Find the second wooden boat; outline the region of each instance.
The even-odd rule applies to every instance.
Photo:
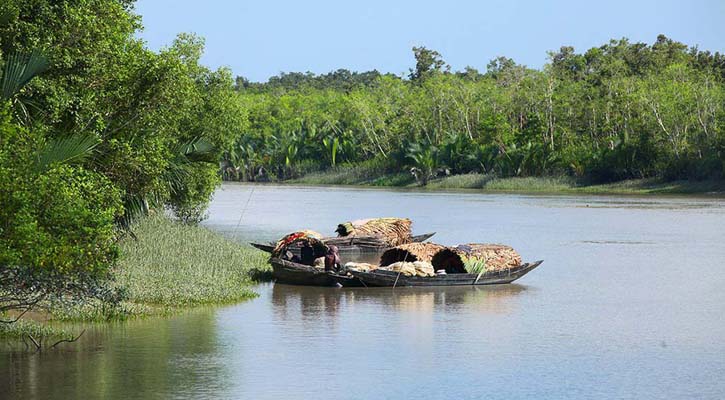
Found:
[[[364,286],[377,287],[420,286],[448,286],[481,285],[504,284],[510,283],[520,278],[540,265],[544,260],[542,260],[531,263],[525,263],[519,266],[509,269],[486,272],[480,274],[458,273],[454,273],[438,275],[431,277],[407,276],[397,272],[379,269],[368,272],[363,272],[351,270],[349,274],[356,279]],[[348,279],[344,281],[340,280],[337,281],[343,285],[347,282],[353,282]]]
[[[321,240],[326,245],[333,245],[337,246],[340,252],[368,251],[373,252],[378,252],[386,250],[390,248],[382,239],[375,237],[326,237]],[[275,247],[275,243],[264,244],[251,242],[250,245],[265,252],[272,253]],[[435,235],[435,232],[412,236],[410,241],[415,243],[425,241]],[[293,254],[298,255],[300,249],[290,245],[289,249]]]

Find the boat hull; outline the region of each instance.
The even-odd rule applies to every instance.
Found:
[[[310,266],[276,258],[273,258],[269,261],[272,266],[274,279],[279,283],[309,286],[361,286],[360,281],[352,277],[339,275],[332,273]]]
[[[538,261],[533,263],[526,263],[516,268],[488,273],[480,274],[457,274],[437,275],[434,277],[414,277],[407,276],[391,271],[380,270],[368,272],[350,272],[353,278],[357,278],[363,286],[376,287],[421,286],[460,286],[506,284],[510,283],[520,278],[540,265],[544,261]]]
[[[329,273],[318,269],[314,267],[275,258],[273,258],[269,261],[272,266],[273,274],[276,282],[289,284],[315,286],[336,286],[336,281],[332,279]]]

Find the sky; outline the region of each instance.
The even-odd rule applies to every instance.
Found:
[[[223,66],[231,68],[234,74],[259,82],[282,72],[302,72],[325,73],[341,68],[357,71],[377,70],[384,73],[407,74],[414,63],[411,47],[420,45],[438,51],[453,70],[462,70],[468,65],[485,72],[487,62],[498,56],[506,56],[532,68],[541,68],[547,62],[547,51],[554,51],[565,45],[573,46],[579,52],[607,43],[611,39],[628,38],[634,42],[652,43],[660,33],[689,45],[696,45],[703,50],[725,52],[725,0],[657,1],[618,0],[590,2],[583,0],[531,1],[498,1],[450,0],[446,1],[404,0],[329,1],[269,0],[247,1],[219,0],[137,0],[136,11],[142,18],[144,29],[140,35],[154,51],[169,46],[179,32],[192,32],[206,38],[206,50],[201,62],[212,68]]]

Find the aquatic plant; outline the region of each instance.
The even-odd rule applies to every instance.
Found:
[[[115,306],[98,301],[85,302],[74,307],[50,309],[54,318],[64,320],[104,320],[125,319],[133,316],[168,315],[185,308],[213,304],[227,304],[255,297],[256,293],[251,288],[257,278],[270,268],[266,263],[266,254],[248,246],[236,243],[202,226],[192,226],[174,221],[161,214],[141,219],[132,226],[133,238],[130,234],[120,242],[121,257],[112,271],[114,286],[125,294],[126,300]]]

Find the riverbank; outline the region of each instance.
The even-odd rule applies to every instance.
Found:
[[[482,174],[465,174],[448,176],[430,180],[425,186],[419,185],[410,174],[399,173],[391,174],[375,173],[359,167],[340,167],[328,171],[309,173],[297,179],[282,182],[311,185],[346,185],[396,187],[417,187],[430,190],[445,189],[474,189],[486,192],[554,193],[619,194],[704,194],[725,195],[725,181],[664,181],[652,178],[628,180],[604,184],[592,184],[566,176],[550,177],[521,177],[503,178]]]
[[[266,260],[266,254],[250,247],[238,244],[204,227],[184,225],[160,216],[145,218],[132,228],[133,236],[129,235],[120,241],[121,258],[113,271],[114,281],[112,285],[123,290],[127,298],[116,307],[94,301],[71,307],[48,306],[43,312],[11,324],[0,324],[0,338],[19,338],[28,334],[38,337],[67,338],[73,334],[58,327],[58,322],[83,322],[116,320],[173,314],[189,308],[205,305],[229,304],[252,298],[257,295],[251,288],[257,277],[269,272]]]

